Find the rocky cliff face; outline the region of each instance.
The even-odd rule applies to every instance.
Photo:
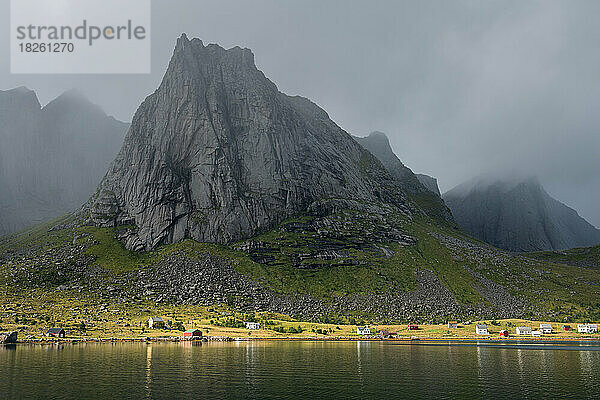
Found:
[[[392,150],[389,140],[385,134],[381,132],[376,131],[365,137],[354,137],[354,139],[370,152],[377,157],[388,171],[399,183],[403,190],[407,192],[410,198],[426,212],[429,216],[439,218],[449,222],[453,223],[453,217],[441,198],[437,186],[437,182],[434,178],[426,177],[430,179],[422,182],[418,175],[415,175],[411,169],[405,166]],[[433,188],[427,187],[433,185],[432,180],[434,181],[436,190],[432,190]]]
[[[461,185],[444,194],[444,199],[450,208],[458,224],[473,236],[498,247],[509,250],[519,251],[560,250],[569,248],[588,246],[600,243],[600,231],[579,216],[576,211],[552,198],[535,178],[494,180],[480,178]]]
[[[178,41],[161,86],[142,103],[137,111],[120,152],[90,203],[92,221],[98,226],[135,225],[126,238],[127,247],[133,249],[151,249],[160,244],[176,242],[187,237],[204,242],[228,242],[252,236],[271,227],[286,218],[303,212],[326,213],[335,208],[375,207],[384,203],[408,214],[405,195],[379,161],[330,120],[327,113],[306,98],[286,96],[256,68],[252,51],[236,47],[228,50],[212,44],[206,46],[198,39],[189,40],[184,34]]]
[[[19,88],[0,92],[0,235],[17,231],[33,224],[53,218],[78,207],[89,198],[100,181],[104,172],[120,147],[127,125],[110,118],[96,106],[74,91],[65,93],[42,108],[35,93],[25,88]]]
[[[421,184],[427,189],[441,197],[441,195],[438,184],[437,179],[425,174],[416,174],[416,176]]]

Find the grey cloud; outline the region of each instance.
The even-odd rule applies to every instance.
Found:
[[[258,66],[286,93],[305,95],[327,110],[332,118],[351,134],[364,135],[375,129],[386,132],[399,157],[414,170],[436,176],[443,191],[478,174],[500,170],[520,170],[537,175],[552,195],[576,209],[594,224],[600,227],[600,135],[598,131],[600,124],[600,54],[597,49],[600,26],[595,19],[600,13],[600,2],[590,1],[376,1],[215,1],[153,0],[152,74],[135,76],[50,76],[9,75],[8,35],[0,36],[0,85],[0,89],[23,85],[37,90],[43,104],[68,88],[76,87],[118,119],[130,120],[138,104],[158,86],[180,32],[228,47],[238,45],[253,49]],[[0,0],[0,15],[8,15],[8,0]]]

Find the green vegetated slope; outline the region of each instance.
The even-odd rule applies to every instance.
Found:
[[[575,266],[600,269],[600,245],[592,247],[578,248],[561,251],[548,251],[527,253],[526,256],[537,259],[551,262]]]
[[[27,277],[39,275],[40,279],[29,280],[30,285],[45,279],[50,282],[39,287],[50,289],[63,282],[61,269],[78,254],[88,257],[91,265],[106,274],[115,276],[148,267],[166,257],[175,254],[186,254],[190,259],[206,253],[231,261],[237,271],[283,294],[308,294],[324,299],[334,296],[411,292],[417,288],[415,272],[422,270],[432,271],[460,304],[478,304],[486,301],[480,288],[490,282],[500,285],[510,294],[525,297],[551,317],[600,318],[600,280],[592,269],[553,263],[505,253],[470,238],[453,227],[435,222],[423,216],[396,222],[402,225],[402,232],[417,241],[403,244],[398,241],[380,242],[363,238],[377,237],[379,230],[368,218],[347,210],[339,213],[342,221],[352,220],[338,237],[323,238],[323,234],[307,228],[315,217],[303,216],[285,221],[276,228],[254,238],[229,245],[208,244],[187,240],[177,244],[163,246],[151,252],[141,253],[127,250],[117,238],[121,231],[129,227],[101,228],[76,225],[73,217],[65,217],[0,240],[0,282],[18,286],[19,282],[7,282],[2,269],[19,267],[28,272]],[[316,257],[324,248],[337,251],[337,257],[330,259]],[[34,256],[45,253],[45,258]]]
[[[535,260],[525,256],[511,254],[500,251],[488,245],[481,244],[473,249],[464,249],[455,253],[469,261],[475,266],[474,271],[485,278],[506,288],[510,294],[521,296],[529,301],[540,309],[544,315],[553,320],[600,320],[600,278],[595,270],[581,267],[554,263],[546,261]],[[478,242],[471,239],[474,244]]]
[[[66,215],[31,227],[19,233],[0,238],[0,255],[23,250],[45,249],[62,246],[72,238],[72,231],[68,229],[59,229],[61,225],[71,223],[74,219],[72,216]]]

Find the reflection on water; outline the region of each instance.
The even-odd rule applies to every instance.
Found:
[[[491,398],[551,396],[555,398],[592,398],[600,393],[600,350],[599,346],[557,345],[486,345],[439,343],[431,346],[426,343],[400,345],[388,342],[305,342],[172,343],[150,343],[87,344],[60,346],[24,346],[0,347],[0,398],[77,398],[94,399],[117,398],[137,399],[164,398],[249,398],[253,399],[274,398],[297,399],[345,398],[354,399],[411,397],[450,398]]]
[[[151,399],[151,390],[152,380],[151,376],[152,360],[152,344],[148,344],[146,350],[146,389],[147,397]]]

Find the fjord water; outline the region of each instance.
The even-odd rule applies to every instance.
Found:
[[[115,398],[138,399],[180,399],[251,398],[315,399],[444,398],[532,398],[546,395],[555,398],[600,398],[600,346],[573,343],[566,345],[530,345],[522,344],[477,346],[472,344],[399,344],[391,342],[269,342],[201,343],[133,343],[54,345],[20,345],[0,348],[0,398],[104,399]]]

